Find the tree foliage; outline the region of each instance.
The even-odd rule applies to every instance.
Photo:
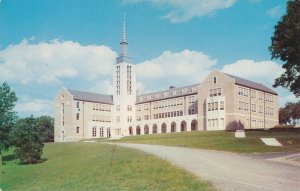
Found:
[[[1,163],[2,161],[2,151],[7,150],[11,145],[10,133],[13,126],[14,125],[17,118],[16,116],[16,112],[13,111],[17,98],[15,92],[11,90],[7,83],[3,83],[0,87],[0,151]]]
[[[296,103],[290,103],[292,102],[286,103],[286,104],[284,108],[280,108],[279,111],[279,123],[282,124],[295,125],[297,120],[300,120],[300,101]]]
[[[53,142],[54,140],[54,119],[52,117],[48,116],[41,116],[37,118],[38,125],[42,128],[42,132],[41,137],[43,142]]]
[[[273,59],[280,59],[285,63],[281,66],[285,71],[282,75],[275,80],[274,87],[281,86],[287,88],[297,96],[300,96],[300,0],[289,0],[287,3],[287,11],[286,13],[277,24],[275,27],[275,31],[271,39],[272,43],[269,49],[271,53]]]
[[[39,125],[39,123],[38,119],[31,116],[31,117],[26,118],[18,120],[13,130],[12,135],[16,149],[15,151],[17,155],[21,162],[22,163],[26,163],[33,164],[39,162],[41,158],[43,150],[44,145],[43,142],[43,136],[40,135],[43,133],[43,127]]]

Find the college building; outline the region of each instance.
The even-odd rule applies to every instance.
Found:
[[[278,124],[278,94],[263,84],[251,81],[235,76],[217,71],[211,72],[201,83],[177,88],[172,86],[168,89],[161,91],[139,95],[137,95],[136,88],[136,66],[132,63],[127,50],[128,46],[126,39],[126,28],[124,19],[120,56],[117,57],[115,67],[113,73],[113,95],[101,94],[67,89],[63,87],[58,94],[55,100],[55,142],[66,142],[79,141],[83,139],[106,137],[119,137],[123,136],[192,131],[226,130],[243,129],[255,129],[272,128]]]

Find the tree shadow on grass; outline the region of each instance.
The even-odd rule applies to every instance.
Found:
[[[15,154],[8,154],[10,155],[6,155],[2,157],[4,163],[5,162],[12,161],[18,159],[17,155]]]

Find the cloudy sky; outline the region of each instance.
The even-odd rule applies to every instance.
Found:
[[[0,0],[0,82],[8,82],[19,98],[16,109],[21,117],[32,115],[38,116],[44,114],[53,115],[53,102],[58,92],[63,86],[72,89],[108,94],[112,93],[111,82],[115,59],[119,51],[119,43],[121,39],[122,22],[123,12],[127,13],[127,39],[129,43],[129,51],[137,67],[138,87],[140,92],[147,93],[153,91],[166,89],[171,85],[178,87],[201,82],[211,70],[218,70],[258,82],[262,82],[271,88],[274,79],[282,72],[280,60],[271,60],[268,50],[275,25],[284,13],[286,9],[286,0],[137,0],[28,0],[24,1],[16,0]],[[274,89],[280,94],[280,104],[296,100],[292,94],[281,88]]]

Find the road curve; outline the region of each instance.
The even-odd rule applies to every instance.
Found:
[[[280,191],[284,190],[291,191],[300,191],[300,167],[267,160],[260,158],[256,158],[227,152],[207,150],[189,148],[142,144],[116,143],[117,145],[136,149],[155,155],[189,171],[205,180],[209,181],[218,189],[224,191],[262,191],[260,190],[269,191]]]

